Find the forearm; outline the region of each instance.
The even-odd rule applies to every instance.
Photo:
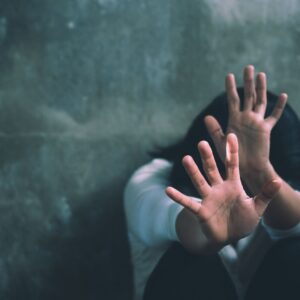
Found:
[[[179,214],[176,221],[176,229],[177,235],[182,245],[190,252],[194,254],[211,254],[216,252],[221,249],[223,245],[217,244],[207,238],[202,229],[201,224],[198,218],[191,212],[187,209],[183,209]]]
[[[266,211],[264,217],[267,224],[274,228],[279,229],[288,229],[294,226],[300,222],[300,194],[295,191],[290,185],[283,181],[282,186],[277,195],[271,202]]]
[[[264,219],[266,224],[276,229],[288,229],[296,225],[300,222],[300,194],[291,187],[291,186],[281,178],[282,182],[281,187],[274,198],[270,203],[264,214]],[[256,194],[263,184],[280,177],[275,171],[270,162],[263,171],[256,171],[247,173],[249,174],[244,174],[243,179],[247,186],[253,194]]]

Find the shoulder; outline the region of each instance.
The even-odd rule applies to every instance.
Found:
[[[152,184],[156,185],[157,184],[161,184],[165,185],[167,181],[168,183],[170,173],[173,165],[170,161],[163,159],[153,159],[148,163],[138,168],[132,175],[128,181],[125,190],[125,194],[129,190],[133,188],[138,188],[140,189],[145,188],[149,188]]]
[[[125,208],[130,208],[131,210],[133,205],[135,206],[138,200],[144,200],[146,196],[151,198],[156,197],[161,194],[165,195],[164,191],[167,185],[169,185],[169,176],[171,172],[172,168],[172,163],[164,159],[154,159],[147,163],[143,165],[136,170],[129,179],[125,187],[123,196],[125,204]]]
[[[134,172],[132,177],[136,176],[138,174],[152,174],[154,175],[162,172],[164,173],[169,170],[172,166],[172,163],[169,161],[165,159],[160,158],[156,158],[154,159],[153,159],[149,162],[145,164],[140,167]]]

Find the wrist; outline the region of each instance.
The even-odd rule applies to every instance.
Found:
[[[256,194],[259,190],[260,191],[262,186],[267,183],[279,177],[272,165],[270,161],[267,162],[267,163],[254,166],[255,167],[250,167],[245,170],[241,174],[242,179],[244,183],[245,183],[252,193]]]

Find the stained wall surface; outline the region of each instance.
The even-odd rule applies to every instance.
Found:
[[[224,76],[229,72],[235,72],[241,84],[241,73],[244,65],[253,64],[268,74],[270,88],[276,92],[285,91],[290,94],[290,103],[300,112],[299,96],[300,92],[300,3],[295,0],[257,0],[249,1],[227,0],[150,0],[2,0],[0,6],[0,299],[42,299],[131,299],[132,272],[130,264],[125,222],[122,206],[122,191],[126,181],[134,169],[148,160],[147,151],[158,145],[166,145],[180,137],[186,130],[192,119],[212,98],[224,89]]]

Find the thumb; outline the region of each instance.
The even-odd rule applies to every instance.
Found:
[[[216,119],[216,118],[210,115],[204,118],[204,122],[205,124],[209,134],[212,139],[215,146],[217,150],[219,155],[222,159],[224,162],[225,154],[225,141],[226,139],[223,131],[219,123]]]
[[[262,188],[259,194],[254,197],[254,202],[256,210],[260,217],[261,216],[262,216],[269,203],[276,195],[280,188],[282,184],[282,181],[278,178],[277,178],[265,184]]]

